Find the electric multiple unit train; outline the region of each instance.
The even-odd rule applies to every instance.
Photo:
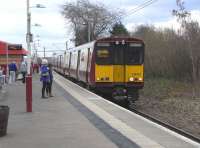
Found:
[[[54,69],[59,72],[66,76],[74,79],[80,82],[82,82],[91,89],[95,90],[101,93],[112,95],[113,98],[117,99],[121,99],[127,100],[132,102],[138,99],[139,95],[139,89],[142,89],[144,85],[144,50],[145,46],[143,41],[139,39],[130,37],[109,37],[96,40],[68,50],[62,55],[55,57],[53,61]]]

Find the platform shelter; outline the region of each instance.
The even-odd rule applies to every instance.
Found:
[[[3,67],[4,71],[5,74],[6,72],[7,63],[9,64],[13,61],[15,61],[17,65],[18,67],[24,56],[26,56],[28,53],[28,51],[23,48],[21,44],[17,44],[9,43],[4,41],[0,41],[0,66]]]

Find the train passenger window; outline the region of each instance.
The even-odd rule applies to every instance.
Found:
[[[131,43],[128,48],[126,50],[126,64],[130,65],[133,64],[142,64],[144,60],[144,48],[142,44],[132,44],[132,47],[131,45],[130,47]]]

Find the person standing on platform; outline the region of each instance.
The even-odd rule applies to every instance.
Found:
[[[34,63],[33,66],[33,72],[34,74],[36,70],[36,73],[39,73],[39,67],[37,63]]]
[[[47,93],[49,97],[53,97],[52,93],[52,89],[53,77],[52,64],[50,64],[48,65],[49,69],[49,76],[50,80],[48,84],[48,86]]]
[[[50,80],[49,70],[48,63],[47,59],[43,59],[42,62],[42,64],[40,70],[40,76],[41,74],[40,80],[42,83],[42,98],[46,98],[45,93],[45,91],[47,91]]]
[[[27,73],[27,63],[23,60],[21,63],[20,67],[20,71],[22,75],[22,83],[25,83],[25,77]]]
[[[15,63],[15,61],[13,61],[13,62],[9,64],[9,82],[11,83],[16,81],[16,77],[17,67]]]
[[[1,66],[0,67],[0,91],[2,89],[4,84],[5,84],[5,75],[3,75],[3,70]]]

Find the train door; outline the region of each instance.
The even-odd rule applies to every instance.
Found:
[[[113,82],[118,83],[124,83],[125,81],[125,52],[124,52],[126,47],[124,46],[126,45],[114,45],[113,50]]]
[[[79,49],[78,53],[77,64],[76,77],[78,81],[79,79],[79,71],[80,67],[79,69],[80,65],[80,53],[81,51]]]
[[[86,74],[86,82],[88,83],[89,67],[90,57],[90,48],[88,48],[87,53],[88,51],[87,55],[88,53],[87,57],[87,61]]]

